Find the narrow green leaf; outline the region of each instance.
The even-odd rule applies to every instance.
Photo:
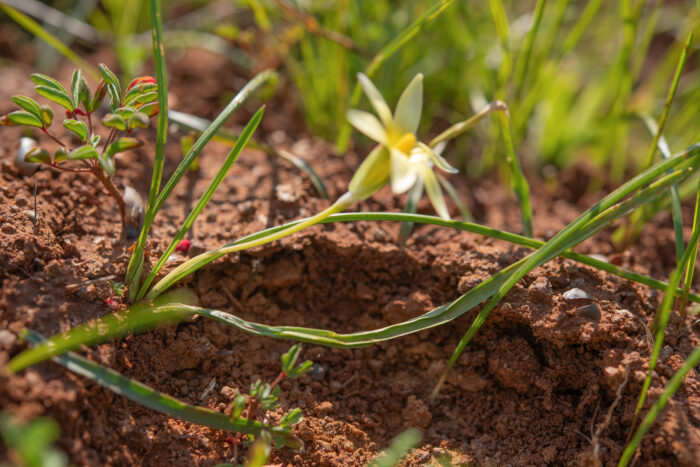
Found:
[[[145,407],[185,421],[213,428],[257,436],[264,430],[269,430],[277,442],[281,445],[287,445],[298,446],[300,441],[293,437],[290,427],[272,426],[266,426],[259,422],[241,417],[233,419],[224,414],[218,413],[206,408],[190,405],[155,390],[137,381],[130,379],[119,373],[71,352],[54,358],[55,362],[75,373],[91,380],[105,388],[117,394],[125,397]],[[40,334],[32,331],[27,331],[26,338],[34,344],[46,342]]]
[[[59,90],[52,87],[41,85],[39,85],[34,88],[38,94],[60,105],[65,108],[71,112],[75,109],[74,108],[72,101],[65,90]]]
[[[33,35],[43,40],[64,56],[77,65],[88,71],[92,78],[99,79],[99,74],[95,68],[84,60],[58,39],[47,31],[38,23],[28,16],[13,8],[3,2],[0,2],[0,10],[2,10],[18,24]]]
[[[103,125],[110,128],[114,128],[121,131],[127,131],[127,124],[123,117],[115,113],[111,113],[104,116],[102,120]]]
[[[422,437],[421,432],[415,428],[410,428],[397,436],[393,439],[389,447],[380,453],[367,467],[393,467],[401,464],[401,461],[411,449],[418,446]]]
[[[26,111],[30,113],[36,117],[41,121],[43,121],[43,113],[39,104],[31,98],[19,95],[11,96],[11,100],[20,107]]]
[[[144,96],[148,95],[150,100],[147,102],[151,102],[157,99],[157,85],[152,83],[142,83],[133,87],[125,94],[124,99],[124,104],[131,104],[134,100],[140,99]],[[142,103],[146,103],[145,101]]]
[[[73,119],[65,119],[63,122],[63,126],[79,138],[81,142],[85,143],[88,137],[88,128],[86,123]]]
[[[46,75],[36,73],[31,75],[30,76],[31,80],[38,86],[40,85],[54,89],[67,95],[67,90],[62,86],[60,82]]]
[[[661,394],[652,406],[640,425],[635,432],[630,442],[624,450],[617,467],[626,467],[632,459],[637,448],[645,435],[654,423],[665,407],[670,399],[680,387],[684,379],[691,370],[697,367],[700,362],[700,347],[696,347],[687,358],[682,366],[673,376],[666,386]]]
[[[147,128],[149,125],[149,116],[141,112],[135,112],[128,120],[128,126],[130,129],[141,128]]]
[[[131,137],[125,137],[118,139],[109,145],[106,150],[105,154],[111,157],[118,153],[122,152],[142,146],[143,142],[135,138]]]
[[[218,188],[228,172],[237,159],[240,153],[246,145],[262,119],[264,112],[264,105],[251,118],[243,130],[241,135],[236,144],[232,149],[214,178],[204,193],[175,236],[170,244],[153,267],[142,285],[137,297],[140,299],[144,296],[152,282],[158,274],[165,263],[192,225]]]
[[[23,125],[36,127],[43,128],[44,124],[42,120],[38,118],[34,115],[28,112],[24,111],[14,111],[0,118],[0,125],[5,126],[19,126]]]
[[[51,159],[49,153],[44,149],[38,147],[34,147],[34,148],[27,152],[25,156],[25,161],[35,163],[43,163],[47,164],[51,163]]]
[[[82,72],[79,68],[74,71],[72,76],[71,87],[71,92],[73,103],[74,108],[78,108],[82,101],[82,97],[81,93],[84,87],[83,86],[84,82],[82,76]]]
[[[79,93],[81,102],[86,111],[87,112],[91,112],[90,107],[92,99],[90,89],[84,79],[81,82],[81,89]]]
[[[121,88],[119,81],[114,73],[104,64],[99,64],[98,67],[103,80],[108,84],[114,86],[116,101],[121,104],[122,95]]]
[[[93,146],[89,145],[84,145],[79,147],[68,153],[67,158],[71,160],[98,159],[99,155],[97,151]]]
[[[56,163],[61,162],[68,159],[68,154],[64,148],[59,148],[55,150],[54,157],[54,162]]]
[[[107,92],[107,85],[104,80],[100,80],[100,81],[92,98],[87,109],[89,113],[91,113],[98,109],[104,99]]]
[[[110,111],[114,112],[121,104],[121,97],[118,88],[114,85],[110,83],[106,84],[107,90],[110,97]]]
[[[109,178],[113,177],[115,173],[115,165],[113,159],[109,155],[105,154],[101,154],[98,158],[98,162],[100,166],[104,171]]]

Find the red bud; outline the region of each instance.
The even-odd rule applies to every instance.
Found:
[[[181,241],[180,241],[177,246],[176,245],[175,251],[182,252],[188,252],[191,246],[191,244],[190,240],[185,239]]]
[[[117,301],[112,298],[109,298],[105,300],[105,304],[111,309],[114,310],[118,308],[119,308],[119,303],[118,305]]]

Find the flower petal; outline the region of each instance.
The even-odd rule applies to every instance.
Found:
[[[431,161],[439,168],[444,171],[450,173],[456,173],[459,171],[450,165],[440,154],[422,142],[418,142],[417,144],[421,150],[425,152],[428,156]]]
[[[368,112],[352,109],[347,111],[346,116],[349,122],[358,130],[373,140],[386,145],[386,132],[384,128],[376,117]]]
[[[416,182],[417,175],[414,169],[410,163],[408,157],[400,151],[396,149],[391,149],[391,183],[392,191],[396,194],[400,194],[409,190]]]
[[[425,165],[421,165],[417,167],[420,172],[422,180],[425,185],[426,191],[435,210],[440,217],[449,221],[450,218],[441,188],[435,175],[429,167]]]
[[[403,133],[416,133],[420,120],[422,110],[423,92],[423,75],[419,73],[415,76],[402,93],[397,104],[394,116],[394,122]]]
[[[392,120],[391,110],[383,97],[376,87],[368,77],[362,73],[358,73],[358,80],[371,104],[377,113],[380,119],[387,128]]]

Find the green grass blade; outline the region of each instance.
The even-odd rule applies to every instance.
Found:
[[[19,25],[35,36],[43,40],[52,47],[69,60],[88,73],[93,80],[100,81],[100,73],[95,67],[83,59],[57,38],[46,30],[38,23],[28,16],[3,2],[0,2],[0,9]]]
[[[404,213],[411,214],[415,214],[417,211],[417,207],[418,201],[422,198],[424,189],[423,190],[423,185],[420,179],[410,190],[407,196],[407,201],[403,209]],[[400,227],[398,239],[398,243],[404,247],[413,229],[414,224],[411,222],[403,221]]]
[[[15,372],[66,351],[72,350],[84,344],[94,345],[135,330],[143,330],[157,326],[160,322],[170,323],[179,321],[191,315],[197,314],[219,321],[248,333],[269,337],[290,339],[322,345],[351,348],[366,346],[381,341],[391,339],[440,325],[455,319],[495,294],[501,292],[504,285],[510,280],[539,252],[548,251],[538,265],[548,261],[589,237],[660,193],[690,172],[686,169],[664,177],[650,186],[641,190],[628,200],[613,206],[597,215],[571,235],[551,246],[551,240],[534,254],[500,271],[450,304],[441,306],[422,315],[397,324],[378,329],[348,334],[339,334],[331,331],[289,326],[271,326],[249,322],[228,313],[173,302],[193,302],[192,293],[184,290],[170,292],[157,301],[133,306],[129,309],[107,315],[94,322],[83,325],[53,337],[45,344],[21,353],[8,364],[8,369]],[[473,335],[486,318],[490,310],[482,311],[468,332]],[[420,219],[428,216],[414,216],[396,213],[395,217]],[[607,199],[615,199],[618,194],[614,192]],[[691,161],[698,163],[699,156]],[[604,199],[599,205],[606,206]],[[598,212],[595,207],[588,211]],[[260,237],[265,231],[255,235]],[[284,230],[276,227],[276,231]]]
[[[529,187],[528,183],[523,173],[516,153],[510,116],[507,105],[503,102],[497,100],[490,103],[482,110],[468,119],[453,125],[430,141],[430,146],[433,147],[440,143],[453,139],[476,125],[493,112],[499,112],[501,125],[506,147],[506,164],[510,173],[510,180],[511,186],[520,204],[523,230],[526,236],[532,237],[533,233],[532,220],[532,212]]]
[[[251,94],[267,81],[276,76],[272,70],[266,70],[257,75],[247,83],[195,142],[188,153],[184,158],[156,198],[152,206],[151,215],[145,217],[143,229],[137,247],[132,255],[127,272],[127,283],[132,284],[140,275],[143,264],[143,250],[147,236],[147,232],[155,216],[176,185],[184,175],[205,146],[214,136],[233,113],[243,105]],[[130,297],[134,299],[138,291],[138,287],[130,287]],[[164,113],[162,108],[160,114]]]
[[[521,211],[521,219],[524,236],[533,237],[532,214],[532,210],[530,198],[530,192],[528,183],[522,171],[516,152],[510,116],[508,110],[499,113],[502,129],[503,137],[505,138],[507,166],[510,168],[510,180],[511,186],[519,202]]]
[[[410,428],[397,436],[393,439],[389,447],[383,451],[369,463],[367,467],[394,467],[400,464],[401,460],[407,455],[410,450],[418,446],[422,437],[421,432],[415,428]]]
[[[153,170],[148,199],[142,227],[136,245],[128,263],[125,281],[129,291],[129,296],[132,300],[138,291],[140,279],[143,267],[145,245],[152,224],[158,211],[157,200],[161,185],[165,158],[165,146],[167,138],[168,119],[167,84],[167,74],[162,35],[162,16],[160,0],[149,0],[153,48],[153,53],[158,91],[158,102],[159,110],[157,135]]]
[[[532,51],[537,33],[538,33],[544,10],[546,0],[537,0],[535,8],[533,23],[526,36],[522,51],[516,63],[515,74],[515,80],[516,98],[521,95],[527,73]]]
[[[645,434],[653,424],[667,404],[669,400],[680,387],[684,379],[690,371],[700,364],[700,347],[696,347],[688,357],[683,365],[673,376],[640,424],[631,440],[623,452],[617,467],[626,467],[630,462],[637,448]]]
[[[289,162],[307,175],[317,191],[325,199],[330,199],[324,183],[320,176],[315,172],[307,162],[288,151],[273,147],[267,144],[251,140],[249,143],[249,147],[260,150],[266,153],[283,159]],[[169,116],[171,121],[188,130],[202,133],[212,123],[208,120],[181,112],[171,110]],[[230,146],[235,145],[239,136],[225,129],[220,129],[213,138],[213,140]]]
[[[550,258],[552,253],[559,250],[563,251],[579,242],[577,242],[561,250],[561,246],[567,243],[574,237],[579,236],[578,231],[582,229],[599,214],[613,206],[627,196],[646,185],[667,170],[679,164],[680,160],[692,155],[693,161],[697,163],[697,156],[700,152],[700,145],[695,145],[682,153],[662,161],[628,181],[584,213],[557,234],[541,248],[526,258],[524,263],[499,287],[497,292],[484,307],[463,337],[449,360],[441,380],[436,387],[437,392],[447,373],[457,360],[466,346],[484,322],[490,312],[515,284],[533,269],[537,267]],[[681,181],[676,178],[675,182]]]
[[[246,125],[237,141],[214,178],[207,188],[195,207],[190,213],[180,229],[164,252],[153,267],[144,281],[137,297],[137,301],[141,299],[146,292],[148,288],[179,243],[184,237],[218,188],[259,125],[264,113],[264,107],[261,107],[253,116]]]
[[[189,168],[191,164],[199,154],[204,147],[219,130],[232,114],[244,104],[252,93],[269,80],[273,79],[277,75],[271,70],[265,70],[250,80],[232,100],[195,142],[189,152],[184,158],[166,184],[158,197],[156,208],[160,209],[176,185]]]
[[[682,72],[684,68],[693,39],[695,31],[691,31],[686,41],[678,62],[665,102],[663,110],[658,122],[657,127],[644,167],[646,168],[652,165],[657,149],[660,138],[664,130],[667,118],[676,93]]]
[[[675,244],[677,261],[681,260],[685,247],[683,236],[683,222],[679,187],[676,185],[670,188],[670,200],[672,219],[675,237]],[[659,131],[657,123],[649,116],[641,116],[644,122],[656,141],[659,151],[664,159],[671,157],[671,151],[665,138]],[[631,222],[631,227],[634,228],[634,222]],[[643,209],[648,210],[648,206]]]
[[[142,384],[106,367],[71,352],[53,358],[55,362],[75,373],[91,380],[103,387],[134,402],[151,409],[182,420],[212,428],[252,435],[259,435],[263,429],[269,430],[283,444],[287,443],[293,446],[298,446],[298,441],[294,439],[290,428],[285,428],[273,426],[266,426],[259,422],[241,417],[234,419],[224,414],[215,412],[209,409],[187,404]],[[27,331],[26,337],[28,341],[34,344],[39,344],[46,341],[40,334],[33,331]]]
[[[426,12],[404,29],[377,53],[366,68],[364,72],[369,78],[373,78],[375,74],[384,62],[411,40],[416,35],[428,24],[436,18],[448,7],[453,3],[453,0],[437,0]],[[336,146],[341,153],[346,151],[352,129],[348,122],[345,122],[339,131],[338,137],[336,142]],[[361,96],[361,86],[357,80],[351,93],[349,107],[356,107],[359,103]]]
[[[686,307],[690,294],[690,288],[692,284],[697,258],[698,246],[698,242],[689,242],[688,249],[691,250],[689,254],[690,259],[689,260],[685,272],[684,286],[681,295],[681,302],[679,308],[682,317],[686,318]],[[693,224],[696,229],[700,222],[700,187],[696,194],[696,199]]]
[[[460,198],[458,193],[456,189],[448,179],[441,174],[437,173],[437,177],[443,188],[448,195],[453,201],[457,207],[463,219],[469,221],[473,221],[473,217],[471,213],[466,205]]]
[[[637,419],[644,404],[646,397],[664,340],[665,332],[670,317],[677,293],[677,288],[690,261],[692,255],[696,254],[698,242],[700,238],[700,218],[696,217],[691,238],[684,254],[681,260],[669,279],[669,284],[660,308],[654,320],[655,336],[654,346],[652,352],[649,363],[647,375],[643,384],[639,399],[635,411],[635,415],[632,424],[633,428],[636,424]],[[700,202],[700,190],[699,188],[697,201]]]

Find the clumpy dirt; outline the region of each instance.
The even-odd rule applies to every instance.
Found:
[[[437,398],[429,395],[455,346],[470,324],[477,309],[447,324],[367,348],[346,350],[305,345],[301,357],[315,361],[314,371],[297,380],[282,382],[281,409],[302,408],[305,416],[294,432],[305,444],[303,451],[274,450],[272,462],[293,465],[364,466],[397,435],[411,426],[421,429],[423,440],[406,461],[413,466],[448,458],[456,465],[614,465],[624,446],[652,346],[648,327],[660,302],[661,293],[559,258],[533,271],[508,294],[465,350]],[[344,332],[372,329],[406,320],[452,300],[525,255],[529,250],[472,234],[419,225],[404,249],[397,244],[398,224],[361,222],[319,226],[271,245],[218,260],[181,283],[194,289],[201,303],[258,322],[323,328]],[[89,176],[41,171],[34,177],[20,177],[11,163],[20,130],[2,129],[0,145],[0,366],[27,347],[16,335],[25,327],[50,335],[109,312],[108,298],[124,307],[103,278],[123,275],[128,259],[127,244],[118,240],[119,218],[111,200]],[[62,430],[58,444],[76,465],[210,465],[243,460],[226,432],[196,426],[145,409],[49,362],[13,375],[0,372],[0,408],[25,418],[46,415],[58,420]],[[279,357],[292,343],[249,335],[203,318],[83,350],[88,357],[181,400],[226,413],[236,388],[245,392],[253,380],[273,380],[279,371]],[[246,149],[192,230],[190,256],[255,231],[314,213],[327,206],[307,178],[284,161]],[[643,442],[635,465],[700,465],[700,377],[693,370]],[[359,156],[334,157],[330,145],[280,129],[294,128],[294,115],[270,112],[257,136],[288,148],[309,162],[327,184],[332,199],[344,193]],[[637,244],[621,254],[614,249],[607,231],[577,248],[639,272],[665,278],[674,265],[672,228],[663,216],[647,226]],[[561,175],[572,183],[552,192],[545,183],[532,183],[536,237],[547,239],[602,195],[573,187],[588,171],[579,167]],[[213,143],[202,153],[201,170],[186,177],[158,218],[148,247],[155,261],[229,150]],[[499,182],[488,178],[473,186],[458,176],[452,179],[480,223],[518,232],[518,206]],[[699,327],[673,316],[650,393],[650,403],[700,340]],[[142,132],[146,146],[118,157],[117,184],[130,184],[146,196],[151,169],[153,131]],[[209,88],[200,101],[180,62],[171,62],[172,107],[210,116],[213,108],[223,107]],[[0,113],[9,110],[9,93],[30,92],[27,68],[0,68]],[[403,202],[385,189],[356,209],[399,211]],[[176,134],[170,134],[166,174],[171,173],[180,157]],[[225,67],[215,56],[201,60],[203,76]],[[219,89],[238,89],[241,78],[220,73]],[[252,103],[242,111],[237,123],[256,109]],[[183,261],[183,253],[175,253],[168,267]],[[432,212],[425,199],[418,210]],[[33,212],[36,182],[37,215]]]

